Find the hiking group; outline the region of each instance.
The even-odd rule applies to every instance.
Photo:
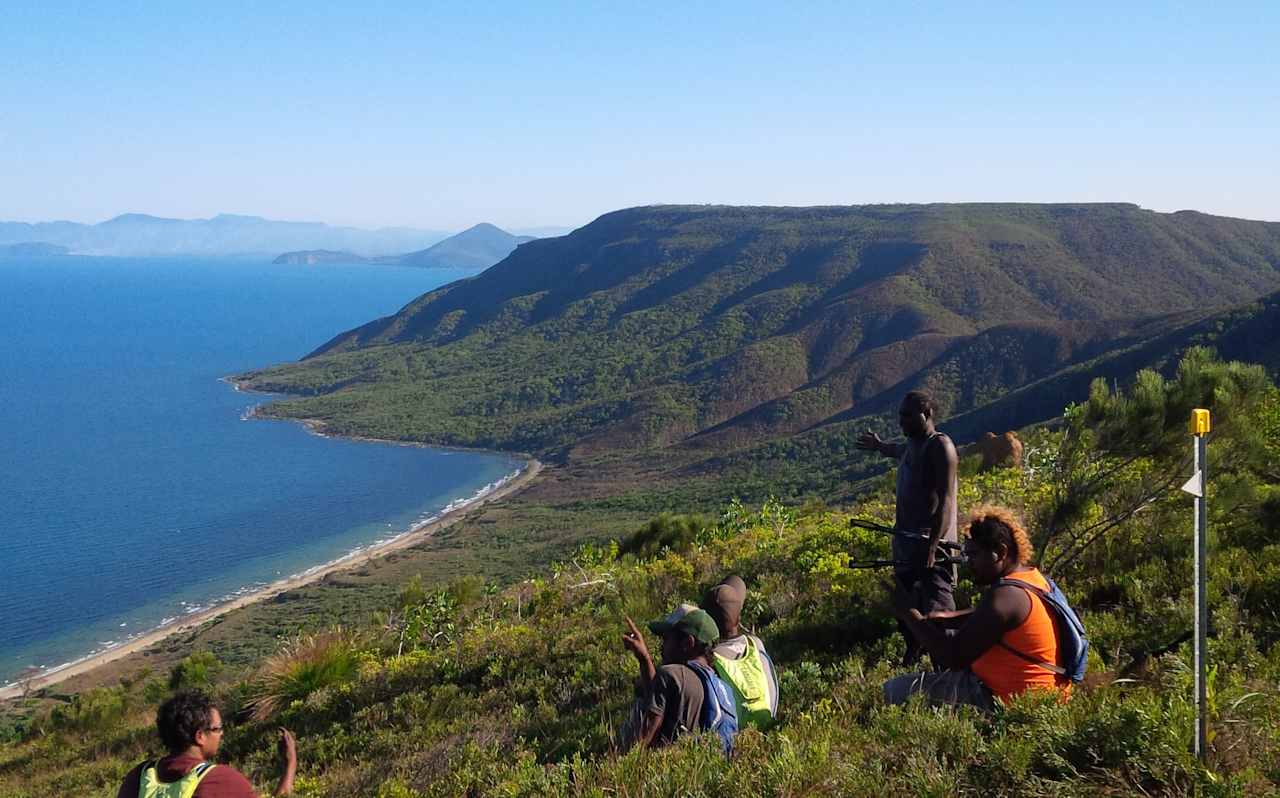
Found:
[[[1053,690],[1065,701],[1073,684],[1083,678],[1087,649],[1083,627],[1055,583],[1031,564],[1034,553],[1026,530],[1010,510],[984,505],[971,511],[963,544],[958,541],[958,456],[950,438],[935,428],[933,401],[924,393],[910,392],[898,409],[904,443],[888,443],[869,431],[858,437],[857,446],[897,460],[896,498],[890,603],[907,645],[904,664],[911,666],[927,652],[933,668],[892,678],[882,688],[888,703],[904,703],[917,693],[932,704],[971,705],[987,711],[1029,690]],[[700,605],[681,603],[667,615],[646,625],[661,641],[661,664],[655,663],[640,628],[628,617],[622,643],[638,664],[634,697],[618,738],[622,748],[665,746],[692,732],[712,732],[728,754],[740,727],[768,728],[777,717],[779,700],[778,674],[762,640],[743,628],[741,619],[748,592],[741,577],[729,576],[706,593]],[[127,775],[117,798],[252,798],[250,782],[231,767],[210,764],[221,743],[222,719],[205,695],[190,691],[174,696],[159,709],[156,725],[169,756],[140,764]],[[282,728],[278,743],[282,771],[275,796],[290,793],[296,768],[296,746],[292,735]],[[973,608],[957,610],[954,596],[957,562],[965,563],[983,592]]]
[[[912,391],[903,399],[898,415],[905,442],[887,443],[869,431],[858,438],[857,446],[897,460],[895,523],[893,527],[891,607],[906,641],[905,665],[913,665],[927,652],[934,669],[896,677],[883,685],[886,702],[903,703],[919,692],[932,704],[969,704],[986,710],[1029,690],[1052,690],[1066,699],[1073,683],[1083,678],[1087,645],[1080,622],[1055,584],[1032,565],[1033,550],[1027,532],[1011,510],[985,505],[971,510],[964,545],[958,543],[958,456],[950,438],[935,428],[933,402],[927,394]],[[714,731],[728,752],[737,728],[751,725],[764,731],[776,717],[779,697],[776,672],[762,641],[741,629],[741,614],[747,593],[743,579],[733,575],[709,591],[700,607],[683,603],[665,617],[647,625],[661,640],[662,666],[655,666],[639,628],[627,617],[623,645],[639,662],[635,697],[621,735],[622,747],[666,745],[689,731]],[[974,607],[957,611],[954,596],[957,562],[965,562],[983,593]]]

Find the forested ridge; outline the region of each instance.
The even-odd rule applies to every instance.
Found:
[[[307,395],[269,407],[271,415],[319,419],[336,432],[547,453],[566,446],[594,453],[691,444],[724,453],[822,425],[883,412],[906,385],[931,389],[949,417],[967,413],[1065,369],[1123,350],[1280,288],[1280,225],[1189,213],[1160,214],[1129,205],[976,205],[809,208],[653,207],[612,212],[564,237],[530,242],[484,273],[425,294],[394,315],[339,336],[301,363],[242,375],[248,386]],[[1011,427],[1044,417],[1013,413]]]

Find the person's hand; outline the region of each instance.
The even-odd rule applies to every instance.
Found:
[[[938,546],[938,542],[934,541],[929,546],[925,558],[924,569],[928,570],[934,567],[936,560]]]
[[[280,758],[286,765],[291,765],[296,766],[297,756],[296,740],[293,734],[288,730],[283,727],[279,729],[280,734],[277,743],[277,751]]]
[[[279,730],[280,734],[277,743],[277,752],[280,758],[281,775],[274,796],[286,796],[292,793],[297,766],[297,749],[295,737],[289,730],[282,727]]]
[[[880,452],[881,450],[882,442],[877,433],[868,430],[863,432],[854,443],[858,449]]]
[[[623,636],[623,646],[643,665],[653,661],[644,638],[637,626],[630,617],[624,617],[628,630]]]

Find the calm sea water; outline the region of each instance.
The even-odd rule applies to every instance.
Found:
[[[415,296],[465,273],[370,265],[285,266],[250,260],[61,258],[42,260],[0,260],[0,685],[27,665],[57,666],[229,596],[305,570],[397,533],[517,470],[519,461],[503,456],[320,438],[289,422],[243,420],[244,413],[266,397],[237,392],[219,378],[251,368],[299,358],[345,329],[393,312]]]

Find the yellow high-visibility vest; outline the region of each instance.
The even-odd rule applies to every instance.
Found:
[[[146,765],[141,772],[139,798],[192,798],[200,782],[215,766],[206,762],[194,767],[178,781],[165,783],[160,781],[157,772],[158,761]]]

